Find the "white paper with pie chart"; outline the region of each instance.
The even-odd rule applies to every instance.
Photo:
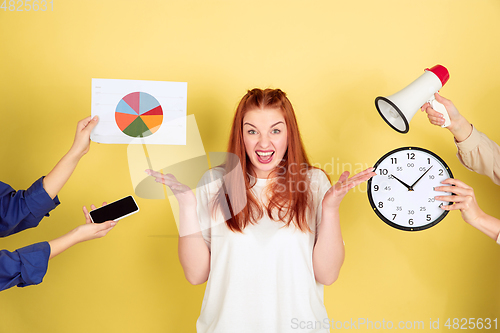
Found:
[[[92,79],[92,116],[99,115],[99,122],[91,134],[92,141],[111,144],[153,144],[186,145],[187,82],[179,82],[132,80],[102,79]]]

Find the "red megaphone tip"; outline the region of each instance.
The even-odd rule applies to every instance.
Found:
[[[444,66],[440,65],[435,65],[435,66],[429,69],[428,67],[425,71],[429,71],[435,74],[440,80],[442,84],[443,87],[447,81],[448,81],[450,76],[448,71]]]

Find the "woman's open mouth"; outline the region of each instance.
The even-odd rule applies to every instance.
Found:
[[[258,161],[261,163],[266,164],[271,162],[272,160],[274,155],[274,151],[256,151]]]

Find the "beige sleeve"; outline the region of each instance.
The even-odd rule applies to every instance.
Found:
[[[488,176],[495,184],[500,185],[500,146],[490,139],[483,133],[473,127],[471,135],[465,140],[461,142],[455,142],[458,150],[457,155],[461,163],[469,169],[478,173]]]
[[[500,246],[500,233],[497,239],[497,244],[499,244]]]

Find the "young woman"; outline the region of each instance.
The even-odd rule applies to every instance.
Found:
[[[193,284],[200,284],[208,280],[200,316],[197,322],[197,331],[222,333],[245,332],[328,332],[328,317],[323,300],[323,285],[330,285],[337,279],[344,257],[344,248],[339,221],[339,206],[342,199],[350,189],[367,180],[375,174],[370,168],[348,179],[349,173],[344,171],[336,185],[332,187],[325,173],[320,169],[311,166],[302,143],[293,108],[285,93],[278,89],[252,89],[239,102],[234,118],[228,146],[228,158],[224,166],[213,169],[206,173],[195,196],[191,190],[177,181],[173,175],[164,175],[150,170],[146,171],[171,188],[179,201],[180,219],[179,257],[188,281]]]

